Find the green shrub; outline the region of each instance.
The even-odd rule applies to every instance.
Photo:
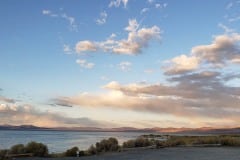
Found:
[[[26,153],[33,153],[33,156],[41,157],[45,157],[48,156],[48,150],[47,146],[41,143],[33,142],[29,142],[26,146]]]
[[[66,151],[65,155],[68,157],[76,157],[77,155],[77,151],[80,149],[78,147],[74,147]]]
[[[26,150],[24,145],[22,144],[18,144],[13,146],[12,146],[10,150],[10,154],[21,154],[26,153]]]

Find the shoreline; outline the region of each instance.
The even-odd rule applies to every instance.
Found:
[[[147,135],[141,135],[135,139],[131,139],[126,141],[121,144],[118,141],[118,139],[111,137],[107,139],[103,139],[100,141],[93,144],[86,150],[81,150],[76,146],[66,150],[65,152],[57,153],[49,153],[48,146],[42,143],[32,141],[25,145],[21,144],[17,144],[11,147],[10,149],[2,150],[1,156],[2,156],[4,160],[10,158],[17,158],[21,157],[26,156],[25,158],[31,156],[27,159],[35,159],[36,157],[40,157],[45,159],[52,158],[64,159],[70,157],[74,158],[81,157],[81,159],[87,157],[96,157],[112,154],[116,154],[125,155],[127,158],[129,153],[136,152],[140,154],[152,150],[160,150],[156,153],[160,153],[164,150],[169,150],[178,148],[177,152],[178,151],[185,150],[187,153],[190,149],[201,153],[201,149],[206,151],[215,149],[216,150],[229,148],[233,148],[239,151],[240,147],[240,135],[226,135],[204,136],[190,136],[156,135],[151,134]]]

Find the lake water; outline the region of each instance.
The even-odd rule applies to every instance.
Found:
[[[94,144],[99,141],[106,138],[113,137],[117,138],[120,144],[125,141],[131,139],[133,139],[141,135],[146,134],[146,132],[92,132],[88,132],[66,131],[28,131],[18,130],[20,131],[12,130],[0,130],[0,149],[4,149],[9,148],[13,145],[18,144],[26,144],[31,141],[34,141],[43,143],[47,145],[49,149],[50,152],[63,152],[72,147],[77,146],[81,149],[87,149],[90,145]]]

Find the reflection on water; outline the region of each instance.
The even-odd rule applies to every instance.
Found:
[[[124,141],[131,139],[136,138],[136,137],[147,133],[135,132],[79,132],[73,131],[75,132],[69,131],[26,131],[0,130],[0,149],[3,149],[11,147],[13,145],[18,144],[20,143],[25,144],[31,141],[35,141],[43,143],[47,145],[51,153],[52,152],[61,152],[74,146],[78,146],[81,149],[87,149],[91,144],[95,144],[96,142],[106,138],[112,137],[116,137],[119,141],[120,144]]]

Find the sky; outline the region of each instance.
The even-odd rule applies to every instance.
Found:
[[[34,1],[28,0],[1,0],[0,5],[0,17],[1,21],[0,40],[0,124],[21,125],[34,125],[44,127],[100,127],[104,128],[123,127],[149,128],[156,127],[239,127],[240,117],[240,30],[240,0],[213,0],[209,1],[189,0],[178,1],[174,0],[78,0],[38,0]]]

